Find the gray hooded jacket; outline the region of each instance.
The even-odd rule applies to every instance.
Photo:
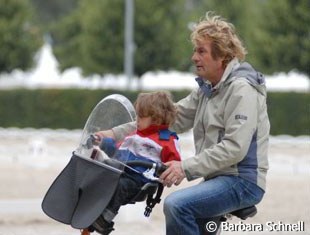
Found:
[[[178,111],[178,116],[176,122],[171,128],[179,134],[193,128],[195,146],[196,152],[195,156],[189,157],[182,161],[182,166],[189,181],[201,177],[208,179],[220,175],[236,175],[252,182],[256,184],[264,190],[266,186],[266,175],[268,168],[268,142],[270,126],[267,112],[266,97],[266,89],[263,75],[257,72],[247,63],[240,64],[237,59],[233,59],[228,65],[219,83],[212,89],[212,93],[204,94],[202,87],[194,90],[188,96],[177,103]]]
[[[182,160],[182,168],[184,169],[187,179],[191,180],[202,177],[206,179],[221,175],[236,175],[256,184],[264,190],[266,187],[266,176],[268,168],[268,143],[270,126],[267,112],[266,97],[266,89],[263,75],[257,72],[247,63],[240,64],[237,59],[233,59],[228,65],[220,81],[212,90],[208,91],[202,87],[194,90],[185,98],[181,100],[176,104],[178,108],[178,114],[177,119],[171,129],[179,133],[185,132],[193,128],[194,139],[196,152],[195,155]],[[116,127],[112,129],[116,140],[120,140],[137,128],[134,122]]]

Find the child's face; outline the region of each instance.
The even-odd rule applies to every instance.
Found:
[[[138,115],[137,120],[137,129],[140,130],[146,129],[148,127],[153,123],[152,120],[152,118],[150,117],[139,117]]]

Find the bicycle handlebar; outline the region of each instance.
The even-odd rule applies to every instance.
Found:
[[[138,166],[149,168],[151,168],[150,169],[154,167],[154,163],[155,165],[155,169],[156,175],[160,175],[168,168],[167,166],[160,162],[151,162],[135,160],[131,160],[133,161],[127,161],[126,164],[127,165],[131,167]]]
[[[126,163],[124,163],[130,167],[140,166],[143,167],[150,169],[154,167],[154,163],[155,165],[155,172],[157,176],[161,175],[168,167],[162,163],[160,162],[151,162],[135,160],[131,160],[133,161],[126,161]],[[103,144],[101,143],[98,142],[100,142],[100,138],[94,134],[91,134],[87,140],[85,146],[88,149],[92,148],[94,145],[98,145],[99,144],[99,148],[105,152],[106,149],[103,148]],[[108,154],[109,156],[114,155],[112,154]]]

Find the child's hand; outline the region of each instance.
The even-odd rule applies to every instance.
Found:
[[[99,144],[101,142],[102,138],[110,138],[115,139],[115,138],[114,134],[112,130],[103,130],[105,131],[100,131],[95,133],[94,135],[97,137],[98,137]]]

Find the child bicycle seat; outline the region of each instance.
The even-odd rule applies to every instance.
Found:
[[[143,185],[140,191],[132,200],[133,204],[135,202],[141,202],[146,200],[148,195],[150,194],[152,195],[156,193],[158,187],[158,183],[157,183],[150,182]]]
[[[42,208],[45,213],[52,218],[60,222],[67,224],[71,224],[72,227],[80,229],[87,227],[95,221],[105,208],[114,194],[117,185],[122,171],[103,163],[102,163],[73,154],[70,161],[67,165],[54,181],[44,197],[42,204]]]
[[[163,186],[161,183],[157,182],[149,182],[142,186],[142,187],[139,193],[133,198],[131,203],[146,201],[147,206],[146,206],[144,214],[146,217],[150,217],[149,216],[152,211],[152,210],[157,203],[160,203],[161,199],[160,198],[162,194],[163,190]],[[155,197],[152,196],[156,193]]]
[[[156,163],[156,164],[149,162],[135,160],[126,162],[126,164],[116,161],[112,159],[105,159],[103,162],[109,165],[117,168],[121,170],[123,166],[133,169],[131,167],[137,166],[141,166],[149,169],[150,174],[150,178],[154,180],[155,181],[148,182],[143,185],[140,190],[132,199],[130,203],[133,204],[137,202],[141,202],[146,200],[146,204],[147,204],[144,215],[147,217],[149,216],[154,206],[161,201],[160,197],[161,197],[163,190],[163,185],[160,183],[156,177],[160,175],[167,167],[163,164],[160,162]],[[154,197],[152,196],[155,195]]]
[[[146,217],[150,217],[149,216],[152,211],[152,210],[157,203],[160,203],[161,199],[160,199],[164,188],[162,184],[157,177],[164,171],[167,169],[167,166],[160,162],[155,163],[151,162],[142,161],[136,160],[132,160],[134,161],[130,161],[126,162],[126,167],[133,169],[130,167],[141,166],[139,167],[144,167],[148,169],[147,171],[143,173],[144,177],[145,177],[152,181],[145,183],[141,188],[137,195],[135,195],[131,201],[132,205],[136,202],[141,202],[146,200],[146,206],[144,214]],[[152,196],[155,195],[154,197]]]
[[[45,196],[42,203],[42,208],[45,214],[58,221],[66,224],[70,224],[73,228],[82,229],[89,226],[99,217],[110,201],[116,189],[120,177],[123,173],[122,169],[126,164],[111,159],[107,159],[103,162],[99,162],[92,159],[82,157],[73,153],[71,159],[67,165],[57,177],[50,187]],[[164,188],[160,182],[149,182],[142,186],[138,194],[132,199],[132,203],[143,201],[147,201],[145,216],[149,216],[155,204],[160,202],[160,197]],[[155,167],[154,171],[158,172],[163,171],[157,164],[134,161],[128,165],[138,165],[142,166]],[[165,165],[159,164],[162,168]],[[152,197],[157,192],[155,198]]]

